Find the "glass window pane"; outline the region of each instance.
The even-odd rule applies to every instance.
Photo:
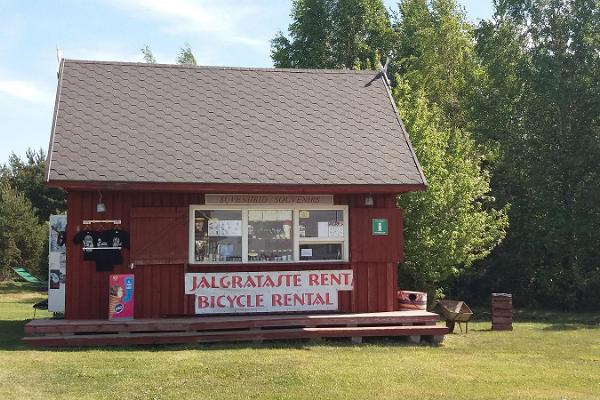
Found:
[[[293,253],[292,210],[248,210],[248,261],[293,261]]]
[[[343,260],[343,247],[342,243],[333,243],[329,244],[321,243],[308,243],[304,244],[300,244],[300,260]]]
[[[242,262],[242,214],[241,210],[196,210],[194,216],[194,230],[195,234],[194,251],[194,255],[195,261],[202,262]]]
[[[344,214],[343,210],[299,210],[299,237],[324,238],[336,238],[340,239],[344,237]]]

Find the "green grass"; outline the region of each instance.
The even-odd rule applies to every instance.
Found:
[[[471,323],[469,335],[450,334],[441,347],[407,345],[399,341],[378,340],[367,344],[353,346],[344,341],[279,342],[260,345],[247,344],[112,348],[34,350],[26,348],[20,343],[25,319],[32,317],[31,304],[43,298],[43,294],[34,292],[26,284],[0,283],[0,399],[306,399],[600,399],[600,315],[518,312],[514,332],[491,332],[489,320]]]

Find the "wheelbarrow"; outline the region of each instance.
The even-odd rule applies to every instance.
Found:
[[[452,333],[454,330],[456,322],[460,323],[458,324],[462,334],[462,327],[461,323],[465,323],[466,327],[465,329],[465,333],[468,333],[468,322],[474,313],[472,311],[464,301],[448,300],[441,300],[437,302],[446,321],[446,325],[449,329],[449,333]]]

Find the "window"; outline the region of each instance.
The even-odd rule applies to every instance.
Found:
[[[344,226],[344,210],[313,210],[303,209],[298,211],[299,219],[299,256],[301,261],[316,260],[344,260],[344,255],[345,228]]]
[[[343,261],[348,261],[347,206],[265,205],[244,206],[228,205],[190,206],[191,226],[190,263],[239,263]]]
[[[292,210],[248,210],[248,261],[293,261]]]
[[[242,262],[242,214],[241,210],[194,210],[194,261],[199,262]]]

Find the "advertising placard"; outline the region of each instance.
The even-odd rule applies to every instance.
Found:
[[[120,320],[133,319],[134,315],[134,274],[111,274],[109,278],[109,320]]]
[[[347,291],[353,289],[353,270],[309,270],[305,271],[272,271],[250,272],[194,273],[185,274],[185,294],[195,294],[195,314],[234,313],[288,312],[307,311],[334,311],[338,309],[338,291]]]
[[[66,248],[65,244],[67,220],[67,215],[50,215],[49,222],[49,249],[48,260],[49,264],[48,283],[48,310],[57,313],[64,313],[65,307],[66,266]]]

